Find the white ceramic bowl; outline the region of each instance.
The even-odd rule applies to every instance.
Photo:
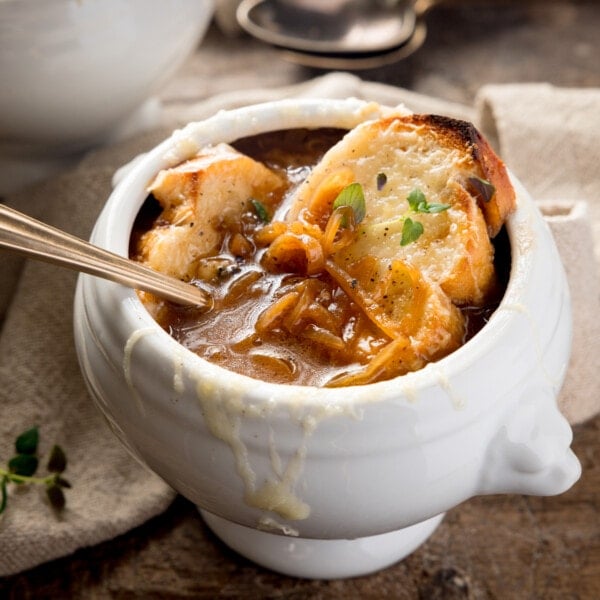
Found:
[[[284,573],[309,577],[341,577],[361,574],[384,567],[408,554],[432,533],[446,511],[472,496],[491,493],[558,494],[568,489],[579,477],[581,467],[569,448],[572,434],[555,401],[568,362],[571,330],[570,303],[563,270],[549,231],[524,188],[515,181],[519,207],[507,223],[512,256],[510,280],[502,303],[483,330],[453,354],[417,372],[368,386],[334,389],[278,385],[251,379],[206,362],[179,345],[155,323],[131,289],[84,275],[80,277],[75,304],[76,341],[82,369],[94,399],[121,441],[143,462],[200,507],[209,525],[232,547],[261,564]],[[355,100],[337,101],[302,100],[278,102],[220,113],[204,122],[190,125],[135,162],[109,199],[93,233],[93,242],[126,256],[133,221],[146,196],[145,185],[160,168],[178,163],[203,145],[285,127],[350,127],[380,114],[380,107]]]
[[[212,16],[214,0],[165,0],[158,2],[143,0],[0,0],[0,148],[0,152],[45,155],[73,151],[102,140],[132,115],[182,63],[201,39]]]

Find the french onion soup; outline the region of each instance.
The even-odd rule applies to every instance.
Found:
[[[503,163],[471,124],[433,115],[400,115],[363,123],[349,132],[335,129],[296,129],[267,133],[205,148],[191,159],[157,174],[148,187],[149,196],[135,224],[130,256],[155,269],[208,289],[215,301],[210,313],[175,305],[144,292],[138,294],[158,323],[184,346],[204,358],[233,371],[271,382],[321,386],[347,386],[371,383],[415,371],[457,349],[481,328],[499,302],[508,275],[508,243],[502,225],[515,206],[515,196]]]

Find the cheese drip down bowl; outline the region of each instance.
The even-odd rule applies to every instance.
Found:
[[[510,252],[510,273],[499,305],[481,330],[458,349],[416,371],[375,383],[332,388],[272,383],[227,370],[187,350],[158,325],[133,290],[85,275],[79,277],[75,300],[74,330],[80,366],[92,397],[119,440],[142,462],[199,507],[208,525],[231,547],[263,566],[294,576],[325,578],[355,576],[386,567],[410,553],[431,535],[447,510],[476,495],[504,493],[555,495],[568,490],[580,476],[580,464],[570,449],[572,431],[555,403],[569,360],[571,337],[570,301],[565,276],[551,234],[525,189],[512,177],[517,206],[505,224]],[[286,100],[222,112],[205,121],[188,125],[127,167],[101,213],[91,242],[127,257],[135,219],[148,196],[147,187],[157,173],[195,155],[201,148],[266,132],[298,128],[350,128],[388,114],[391,109],[353,99],[343,100]]]

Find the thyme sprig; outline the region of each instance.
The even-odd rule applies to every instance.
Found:
[[[426,198],[425,194],[419,189],[415,188],[410,193],[407,198],[411,213],[436,214],[448,210],[451,205],[438,203],[429,203]],[[423,224],[419,221],[414,220],[409,217],[406,217],[403,224],[401,242],[401,246],[407,245],[417,240],[423,234],[424,230]]]
[[[412,211],[416,213],[421,213],[432,214],[442,212],[447,210],[451,207],[449,204],[433,203],[428,202],[424,193],[420,189],[416,188],[409,193],[407,200]]]
[[[66,503],[66,499],[63,490],[72,486],[62,475],[67,467],[67,457],[60,446],[54,445],[51,450],[46,464],[46,468],[49,474],[43,477],[35,476],[39,465],[39,458],[37,454],[39,439],[39,431],[37,427],[32,427],[19,435],[15,441],[15,454],[8,462],[6,468],[0,467],[0,515],[6,510],[8,502],[8,485],[12,483],[18,485],[28,484],[45,486],[46,495],[52,507],[59,511],[63,509]]]

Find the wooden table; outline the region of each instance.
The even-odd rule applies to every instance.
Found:
[[[574,449],[583,464],[583,477],[568,493],[552,498],[505,496],[475,498],[450,511],[434,535],[417,551],[397,565],[371,576],[339,581],[308,581],[281,576],[257,567],[224,547],[206,528],[193,505],[179,497],[167,512],[121,537],[10,578],[0,579],[0,598],[109,598],[124,599],[242,598],[331,599],[335,598],[456,599],[595,599],[600,598],[600,417],[575,428]],[[428,39],[419,52],[402,63],[359,73],[366,80],[385,82],[454,101],[470,103],[481,84],[523,81],[545,81],[564,86],[600,86],[600,45],[597,40],[600,29],[600,4],[595,0],[585,2],[465,1],[434,9],[428,17]],[[308,79],[320,73],[281,61],[275,51],[245,37],[226,38],[214,27],[199,51],[162,93],[165,101],[183,103],[234,89],[283,85]]]
[[[125,600],[241,598],[255,599],[328,600],[351,598],[374,600],[382,598],[431,600],[444,599],[556,599],[567,600],[600,598],[600,417],[575,430],[574,450],[583,463],[584,475],[570,491],[558,497],[497,496],[475,498],[450,511],[433,536],[418,550],[400,563],[377,574],[348,580],[314,581],[284,577],[255,566],[231,551],[212,535],[199,517],[195,507],[179,497],[167,512],[121,537],[0,582],[0,598],[79,598],[83,599],[112,598]]]

